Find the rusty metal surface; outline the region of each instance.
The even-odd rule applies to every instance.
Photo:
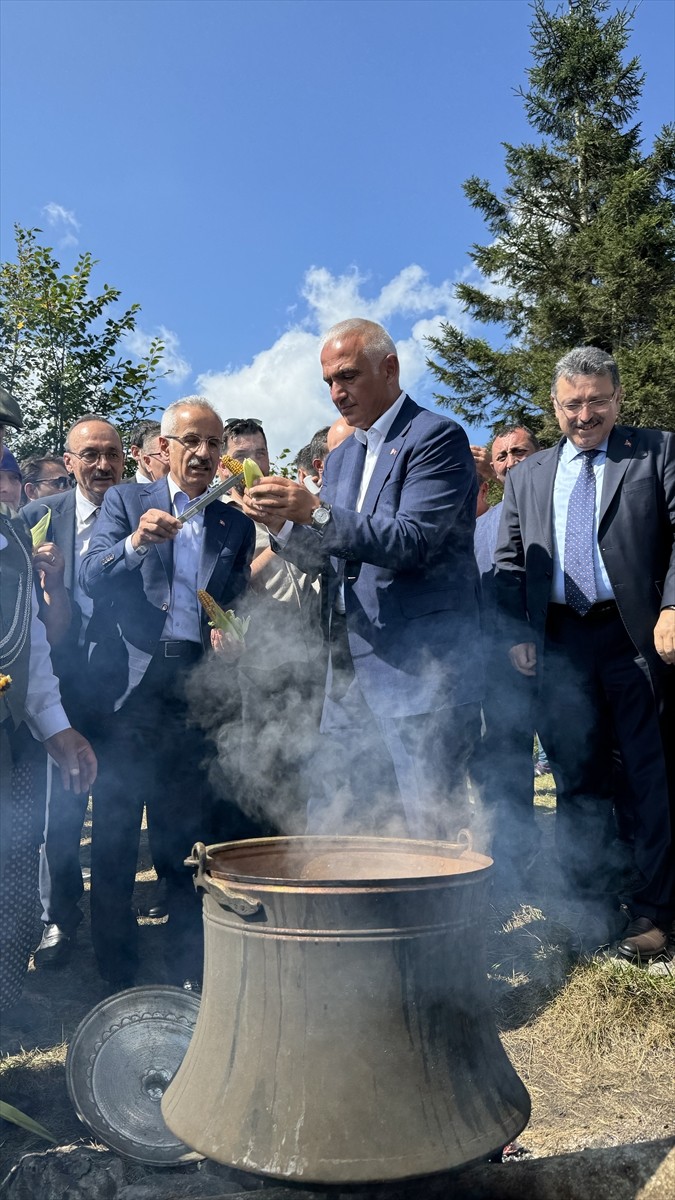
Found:
[[[492,861],[458,845],[375,838],[283,838],[196,849],[197,883],[203,892],[206,959],[202,1003],[196,1031],[183,1064],[161,1103],[165,1120],[176,1135],[208,1157],[232,1166],[292,1182],[347,1185],[408,1178],[445,1171],[488,1156],[521,1133],[529,1118],[529,1098],[501,1046],[489,1005],[483,943]],[[248,913],[238,902],[248,897]]]
[[[66,1079],[69,1096],[79,1118],[94,1135],[114,1150],[138,1162],[164,1166],[193,1161],[201,1156],[173,1135],[163,1120],[160,1103],[163,1094],[182,1061],[195,1027],[199,1010],[199,997],[180,988],[157,985],[129,989],[101,1001],[82,1021],[73,1035],[66,1059]]]

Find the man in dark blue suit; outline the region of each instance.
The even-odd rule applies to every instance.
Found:
[[[478,605],[479,583],[473,548],[477,488],[473,458],[464,431],[452,420],[420,407],[401,391],[396,346],[382,326],[356,318],[333,327],[325,337],[321,357],[324,378],[336,407],[354,433],[327,457],[320,497],[287,480],[265,480],[247,492],[246,512],[267,524],[283,554],[305,570],[323,569],[328,593],[330,657],[322,721],[324,798],[310,805],[309,826],[313,832],[403,831],[413,836],[452,836],[467,817],[465,786],[468,747],[480,731],[481,665]]]
[[[49,513],[50,519],[44,544],[34,553],[33,560],[42,584],[40,614],[46,626],[55,674],[59,680],[63,704],[71,721],[98,745],[102,719],[114,707],[116,670],[107,675],[90,656],[92,602],[79,586],[79,567],[91,539],[105,493],[121,480],[124,458],[119,432],[106,418],[94,413],[82,416],[67,433],[64,466],[74,478],[76,487],[28,503],[20,512],[28,530]],[[57,772],[53,772],[48,792],[45,829],[40,858],[40,893],[44,931],[34,955],[35,966],[62,967],[69,959],[74,934],[82,916],[78,905],[83,892],[80,852],[81,832],[88,798],[63,789]],[[110,632],[115,636],[115,653],[105,656],[112,668],[118,668],[125,650],[113,625]],[[100,628],[92,639],[100,645],[105,637]]]
[[[675,433],[617,425],[621,391],[618,369],[611,356],[592,346],[571,350],[556,366],[551,396],[563,437],[557,447],[534,454],[506,477],[502,523],[495,555],[498,598],[511,663],[523,675],[537,680],[537,725],[553,769],[557,792],[556,841],[569,883],[587,907],[589,936],[614,889],[606,850],[613,837],[613,748],[618,747],[630,792],[635,876],[621,893],[632,919],[617,949],[626,958],[650,958],[665,951],[675,904],[675,868],[672,833],[673,775],[672,725],[675,652]]]
[[[113,488],[108,492],[82,570],[82,585],[93,598],[95,616],[99,605],[108,606],[128,649],[128,683],[111,723],[94,808],[92,843],[92,935],[100,972],[115,988],[131,983],[138,967],[137,926],[131,909],[142,808],[146,803],[154,856],[159,858],[166,883],[169,920],[166,948],[170,981],[197,980],[201,969],[200,906],[183,861],[195,840],[214,840],[212,799],[204,763],[210,756],[202,733],[188,722],[186,678],[211,645],[228,661],[239,652],[229,636],[210,629],[197,598],[197,589],[205,589],[225,610],[233,605],[248,586],[255,537],[252,523],[233,507],[215,501],[183,524],[179,518],[187,503],[204,492],[215,475],[222,446],[223,424],[211,406],[200,397],[189,397],[169,407],[163,415],[160,448],[169,455],[169,476],[148,485]],[[220,840],[225,840],[231,831],[218,829]]]

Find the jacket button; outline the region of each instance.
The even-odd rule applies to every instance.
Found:
[[[169,607],[168,603],[164,603],[163,605],[162,603],[162,611],[167,612],[169,608]]]

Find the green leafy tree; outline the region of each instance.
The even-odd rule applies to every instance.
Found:
[[[486,424],[494,430],[504,422],[523,421],[550,439],[559,434],[548,401],[552,368],[559,357],[576,345],[597,345],[616,356],[625,390],[623,418],[640,424],[672,427],[675,416],[675,125],[664,125],[649,155],[642,154],[639,124],[634,121],[644,81],[637,57],[624,61],[633,13],[625,8],[606,17],[606,0],[578,0],[551,12],[543,0],[535,0],[531,27],[533,64],[528,71],[529,89],[519,89],[530,125],[542,137],[538,144],[504,145],[508,183],[500,198],[484,180],[472,176],[463,186],[470,204],[482,214],[492,237],[489,245],[474,245],[469,255],[483,278],[482,286],[462,282],[455,291],[471,321],[489,328],[485,337],[474,336],[446,323],[439,336],[429,339],[432,356],[428,364],[447,391],[435,398],[470,424]]]
[[[71,273],[63,273],[50,248],[38,243],[39,228],[28,229],[15,225],[17,261],[3,263],[0,272],[0,377],[21,404],[25,429],[12,440],[13,451],[21,457],[41,449],[62,451],[69,426],[83,413],[93,410],[113,420],[122,433],[154,408],[154,394],[163,347],[161,341],[153,340],[145,357],[135,361],[124,352],[124,337],[134,331],[139,305],[134,303],[120,315],[113,315],[121,292],[105,283],[101,295],[90,294],[91,275],[96,262],[89,253],[80,254]]]

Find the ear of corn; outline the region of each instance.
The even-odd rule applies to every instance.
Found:
[[[250,622],[250,617],[244,618],[237,617],[232,609],[224,611],[207,591],[199,589],[197,593],[198,598],[209,618],[209,623],[211,627],[233,634],[239,640],[243,642]]]
[[[220,461],[222,466],[229,470],[232,475],[239,475],[244,471],[244,466],[242,462],[227,454],[223,454]]]
[[[45,542],[52,512],[48,511],[35,525],[30,528],[33,550],[37,549]]]
[[[258,464],[253,459],[247,458],[243,462],[243,468],[244,480],[247,488],[251,488],[256,481],[264,476]]]

